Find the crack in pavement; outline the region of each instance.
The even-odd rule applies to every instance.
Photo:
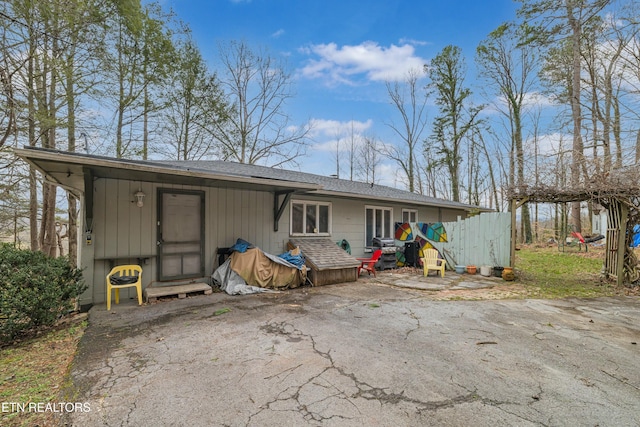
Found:
[[[90,399],[93,413],[70,415],[73,425],[110,425],[142,424],[157,415],[167,426],[186,419],[193,425],[278,425],[376,425],[472,424],[473,420],[507,424],[539,425],[586,424],[637,424],[636,397],[640,391],[640,381],[634,366],[637,336],[615,329],[611,340],[601,315],[585,330],[583,318],[564,320],[565,313],[540,303],[503,302],[482,304],[425,302],[418,298],[395,298],[397,291],[372,285],[352,288],[357,285],[344,286],[344,299],[332,288],[314,288],[303,314],[296,297],[225,299],[179,316],[162,317],[162,322],[146,320],[163,312],[158,307],[132,308],[132,320],[96,309],[93,324],[81,342],[71,375],[74,399]],[[223,316],[202,317],[225,307],[232,310]],[[200,399],[181,401],[195,390]],[[266,298],[272,303],[268,305],[258,304]],[[176,408],[170,413],[167,402]],[[498,346],[479,345],[499,342]]]
[[[500,401],[480,396],[476,388],[472,390],[463,385],[456,382],[451,377],[452,383],[453,383],[470,393],[473,397],[472,401],[481,403],[490,406],[510,415],[531,423],[543,426],[553,425],[550,423],[543,423],[526,417],[514,411],[510,411],[502,405],[513,405],[517,406],[517,402],[504,401]],[[528,403],[530,404],[539,401],[543,392],[542,386],[539,382],[538,387],[539,391],[536,395],[532,395],[533,402]],[[469,402],[460,402],[464,404]]]
[[[421,325],[419,317],[411,310],[410,309],[408,314],[410,318],[414,319],[416,321],[416,325],[414,328],[407,330],[406,334],[405,335],[405,340],[407,340],[408,339],[410,334],[420,329]]]
[[[330,350],[322,351],[312,335],[306,334],[289,323],[283,321],[269,323],[259,328],[264,332],[281,336],[292,336],[308,340],[314,353],[327,360],[328,364],[316,374],[308,378],[300,384],[288,387],[278,392],[275,398],[262,405],[258,411],[250,415],[247,421],[248,426],[261,413],[266,410],[275,411],[289,411],[299,413],[306,422],[322,422],[335,418],[350,420],[349,416],[338,414],[325,414],[313,407],[319,404],[334,399],[341,399],[347,402],[360,414],[360,410],[355,400],[360,399],[378,402],[382,405],[386,404],[397,405],[403,403],[414,405],[416,413],[421,415],[425,412],[431,412],[454,407],[461,404],[478,402],[495,407],[521,419],[527,419],[518,414],[512,413],[501,406],[512,402],[502,402],[480,396],[476,390],[470,390],[463,386],[457,385],[468,393],[448,399],[433,401],[427,401],[406,395],[404,391],[399,392],[392,392],[386,387],[375,386],[358,378],[356,374],[336,365]],[[356,391],[351,393],[331,382],[325,375],[330,372],[336,372],[340,377],[348,379]],[[329,392],[321,398],[311,401],[305,401],[303,390],[309,386],[317,386],[325,389]],[[302,365],[297,365],[265,378],[272,379],[284,373],[290,373]],[[293,403],[292,405],[283,409],[278,405]],[[419,321],[411,311],[410,316]]]

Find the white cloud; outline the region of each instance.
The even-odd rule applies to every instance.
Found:
[[[357,149],[365,141],[364,133],[372,127],[373,121],[370,119],[365,122],[355,120],[343,121],[320,119],[312,119],[310,123],[311,131],[310,137],[314,140],[312,150],[319,155],[327,155],[331,157],[331,162],[335,164],[335,158],[337,149],[343,154],[349,151],[352,141]]]
[[[539,92],[529,92],[525,94],[524,105],[527,107],[551,107],[559,105],[550,97],[545,95]]]
[[[399,173],[397,165],[392,163],[384,162],[379,165],[376,171],[376,183],[380,185],[384,185],[397,188],[404,190],[408,190],[406,179]]]
[[[534,108],[556,107],[559,105],[552,98],[539,92],[529,92],[524,94],[523,112],[531,111]],[[508,111],[508,104],[506,98],[501,95],[495,97],[491,103],[484,108],[483,112],[485,115],[489,115],[501,112],[505,112]]]
[[[369,81],[399,81],[405,79],[408,71],[414,69],[422,69],[427,60],[416,56],[414,46],[407,43],[397,46],[392,44],[388,47],[384,47],[375,42],[369,41],[353,46],[347,45],[340,47],[334,43],[313,45],[301,50],[306,54],[317,58],[308,60],[307,65],[301,69],[301,74],[309,79],[323,78],[332,84],[342,83],[347,84],[355,84],[356,79],[363,76]]]
[[[336,149],[340,147],[340,161],[341,177],[347,179],[347,171],[348,153],[352,136],[357,147],[364,142],[365,135],[373,126],[373,120],[361,121],[354,120],[344,121],[321,119],[311,119],[313,142],[309,159],[305,161],[305,166],[319,174],[327,176],[336,173]],[[398,170],[397,164],[383,157],[376,169],[376,183],[403,189],[406,189],[406,180]]]
[[[426,41],[417,40],[409,38],[402,38],[398,41],[401,45],[408,44],[418,46],[422,46],[429,45],[430,43]]]
[[[569,156],[572,144],[572,135],[561,133],[552,133],[550,134],[540,135],[537,139],[537,151],[540,156],[547,157],[555,156],[562,152]],[[533,139],[529,139],[525,142],[524,147],[528,155],[533,155],[535,151],[535,142]]]
[[[371,128],[374,122],[370,119],[365,122],[357,121],[358,120],[343,121],[320,119],[312,119],[310,123],[312,137],[317,138],[324,137],[339,138],[349,134],[352,132],[355,134],[361,134]]]
[[[277,31],[271,34],[271,37],[274,38],[278,38],[284,34],[285,32],[285,30],[283,29],[278,29]]]

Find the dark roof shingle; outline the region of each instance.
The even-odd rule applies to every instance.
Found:
[[[157,161],[159,163],[187,169],[247,177],[263,178],[284,181],[322,185],[322,190],[318,190],[318,194],[329,193],[335,195],[341,195],[345,197],[357,197],[375,200],[383,199],[424,205],[448,207],[464,210],[478,209],[479,207],[462,203],[445,200],[410,192],[387,186],[347,180],[302,172],[256,165],[244,164],[233,162],[232,161]]]

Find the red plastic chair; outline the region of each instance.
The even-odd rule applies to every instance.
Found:
[[[579,242],[584,244],[585,243],[585,239],[584,238],[581,234],[582,233],[576,232],[571,232],[571,236],[579,241]]]
[[[382,249],[377,249],[379,250],[374,251],[371,258],[356,258],[362,263],[358,268],[358,278],[363,269],[367,271],[369,275],[372,273],[376,276],[375,264],[380,258],[382,254]]]

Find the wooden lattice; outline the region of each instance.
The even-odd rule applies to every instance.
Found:
[[[607,245],[604,266],[604,271],[607,276],[615,277],[619,283],[634,283],[640,281],[640,272],[638,268],[638,260],[631,247],[634,225],[640,224],[640,168],[634,167],[598,175],[576,187],[570,188],[562,188],[544,185],[534,186],[516,186],[508,189],[508,196],[511,201],[541,203],[565,203],[583,201],[589,201],[600,204],[608,210],[608,226],[606,238]],[[620,233],[625,233],[622,240]]]

